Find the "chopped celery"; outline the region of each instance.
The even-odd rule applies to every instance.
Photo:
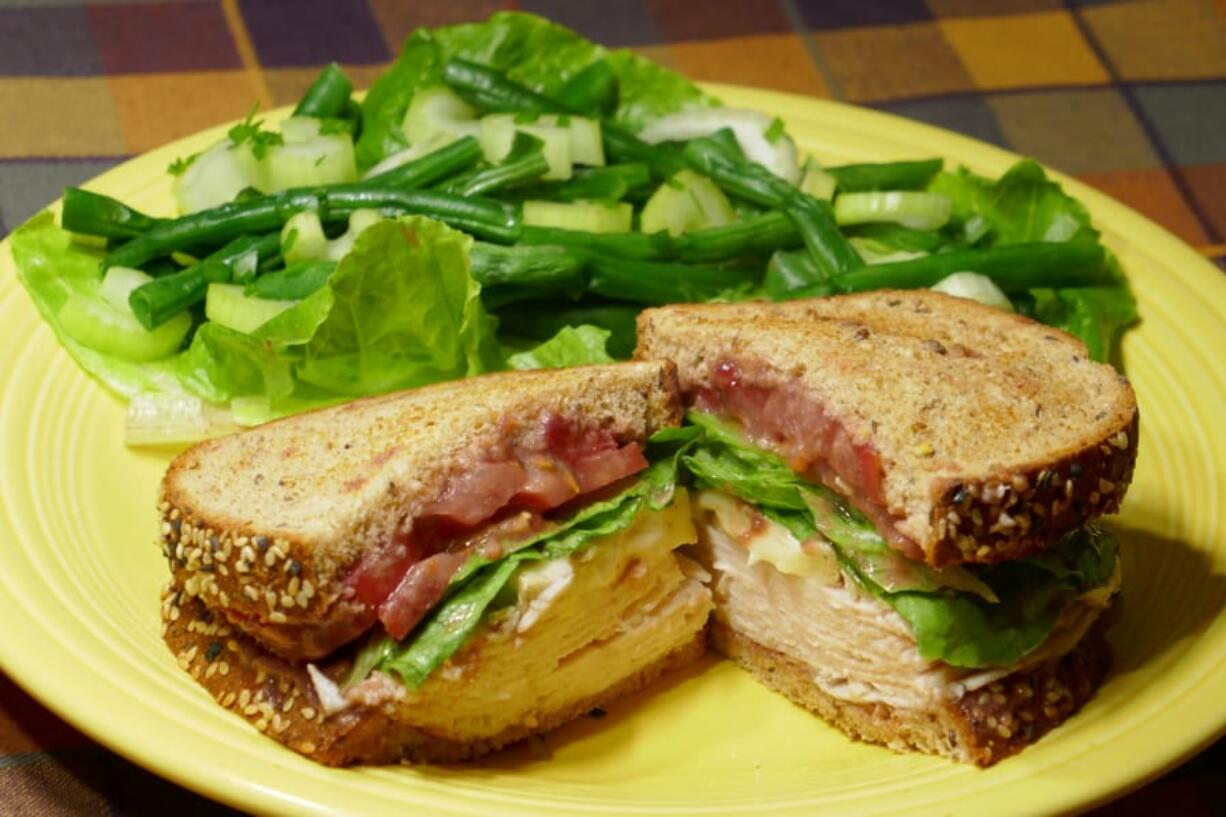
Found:
[[[540,178],[547,180],[565,180],[571,178],[573,171],[571,132],[569,127],[564,128],[556,125],[542,124],[540,120],[529,122],[519,122],[516,114],[493,114],[481,118],[481,133],[479,138],[486,160],[495,164],[503,161],[510,152],[517,132],[526,133],[543,141],[542,151],[550,170]]]
[[[305,260],[317,260],[326,258],[329,242],[324,233],[322,224],[317,213],[308,210],[297,213],[288,219],[282,228],[280,240],[282,256],[287,264]]]
[[[149,275],[137,269],[116,266],[108,269],[103,277],[100,287],[100,293],[105,300],[115,308],[121,310],[130,310],[129,298],[132,291],[154,279]]]
[[[932,290],[963,298],[974,300],[982,304],[1014,312],[1013,304],[1001,289],[987,276],[969,271],[953,273],[932,286]]]
[[[937,230],[949,221],[952,211],[952,201],[946,196],[936,193],[906,191],[845,193],[837,196],[834,201],[835,220],[840,225],[847,225],[880,222],[890,222],[918,230]]]
[[[414,95],[403,120],[401,129],[410,145],[417,145],[421,143],[450,141],[466,135],[479,136],[480,126],[477,120],[477,111],[444,85],[418,90]]]
[[[383,216],[377,210],[363,208],[354,211],[349,217],[348,228],[346,232],[328,243],[324,255],[325,260],[338,261],[351,251],[357,239],[366,229],[383,220]]]
[[[711,136],[724,129],[731,130],[746,159],[761,165],[774,174],[794,184],[801,178],[795,144],[781,129],[771,117],[758,111],[720,107],[687,110],[666,116],[649,123],[638,135],[642,140],[652,144],[668,141],[682,141]]]
[[[99,289],[96,295],[74,291],[60,309],[57,318],[67,335],[87,347],[128,361],[143,362],[161,359],[177,352],[192,325],[191,315],[185,312],[172,318],[151,331],[145,329],[125,303],[120,309],[112,300]]]
[[[302,141],[269,146],[264,161],[266,192],[280,191],[288,188],[352,182],[358,180],[352,138],[346,134],[315,135]]]
[[[167,445],[194,442],[210,437],[234,432],[240,429],[231,413],[192,395],[174,393],[148,392],[134,395],[128,405],[124,426],[125,445]]]
[[[871,238],[851,236],[848,240],[866,264],[872,265],[910,260],[928,255],[928,252],[897,249]]]
[[[826,171],[816,159],[809,157],[806,161],[798,187],[802,192],[821,200],[830,201],[833,197],[837,184],[835,177]]]
[[[665,229],[673,236],[700,229],[728,224],[735,219],[735,212],[723,191],[708,178],[690,170],[682,170],[661,185],[646,203],[641,216],[640,227],[643,232],[652,233]]]
[[[265,186],[261,164],[253,154],[250,141],[235,146],[229,139],[224,139],[199,155],[174,180],[172,188],[179,210],[182,214],[188,214],[211,208],[232,201],[241,190],[250,187],[261,188]]]
[[[205,313],[208,320],[239,332],[250,333],[281,313],[295,305],[298,301],[264,299],[245,295],[243,285],[214,283],[209,285],[206,300]]]
[[[579,201],[566,203],[530,200],[523,203],[523,224],[531,226],[552,227],[592,233],[609,233],[630,232],[633,213],[632,205],[623,202]]]

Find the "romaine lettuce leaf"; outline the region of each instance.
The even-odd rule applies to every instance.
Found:
[[[680,75],[627,51],[610,52],[564,27],[531,14],[501,11],[483,22],[414,31],[405,42],[399,57],[372,87],[363,104],[363,128],[355,150],[359,166],[365,168],[407,145],[399,126],[416,90],[442,84],[442,68],[450,58],[460,57],[507,72],[510,78],[547,95],[556,94],[569,79],[593,62],[606,57],[619,81],[618,105],[612,118],[635,129],[654,117],[692,107],[710,105],[713,101]]]
[[[989,246],[1034,241],[1098,241],[1099,237],[1084,206],[1047,177],[1041,166],[1032,160],[1022,160],[995,182],[964,169],[939,174],[928,189],[948,196],[955,203],[950,230],[959,244]],[[1138,317],[1133,294],[1113,255],[1107,259],[1116,281],[1112,286],[1033,291],[1034,306],[1018,303],[1024,313],[1078,336],[1087,346],[1093,360],[1109,360],[1116,340]]]
[[[1040,646],[1051,632],[1061,607],[1069,598],[1105,583],[1111,577],[1118,549],[1111,535],[1089,524],[1073,532],[1037,557],[989,567],[956,567],[938,571],[922,563],[909,560],[888,546],[869,521],[832,492],[795,474],[782,458],[751,443],[736,428],[702,412],[691,412],[687,417],[702,433],[683,454],[683,462],[700,486],[725,490],[757,506],[764,515],[788,528],[801,541],[819,531],[831,544],[843,568],[859,585],[898,611],[913,630],[921,656],[962,667],[1008,666]]]
[[[611,333],[607,330],[588,325],[562,327],[554,337],[532,348],[508,356],[507,362],[511,369],[524,370],[546,368],[557,368],[591,364],[612,363],[613,359],[606,350],[606,345]]]

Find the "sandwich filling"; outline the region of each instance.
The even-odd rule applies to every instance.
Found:
[[[814,401],[798,385],[785,382],[767,385],[752,368],[741,362],[724,359],[714,362],[709,380],[697,390],[695,406],[698,410],[737,421],[748,440],[783,456],[794,471],[839,493],[844,499],[870,519],[889,543],[913,558],[923,558],[920,547],[896,528],[894,519],[887,509],[883,492],[883,469],[880,455],[870,442],[858,440],[840,420]]]
[[[467,642],[490,613],[522,601],[524,571],[537,570],[540,565],[564,564],[565,560],[615,540],[645,514],[659,512],[673,504],[681,449],[676,439],[677,428],[657,433],[644,447],[636,443],[618,444],[603,432],[563,435],[561,440],[581,440],[579,449],[605,458],[596,477],[578,475],[582,469],[564,454],[558,456],[558,468],[570,473],[576,486],[588,490],[550,508],[527,509],[517,503],[520,493],[511,494],[507,504],[495,511],[495,520],[474,533],[445,538],[446,546],[408,564],[401,579],[375,604],[376,593],[368,605],[381,622],[357,653],[345,686],[359,684],[376,669],[399,677],[410,689],[416,689]],[[550,604],[561,588],[535,593],[532,605],[518,616],[519,626],[526,628]],[[420,566],[435,563],[425,592]],[[412,615],[404,614],[400,606],[406,598],[412,599]],[[693,539],[670,537],[669,550]],[[515,461],[532,463],[521,450]],[[443,494],[444,502],[451,502],[450,486]],[[555,439],[546,427],[544,442]],[[422,530],[419,516],[412,529]],[[416,540],[408,536],[403,548]],[[364,566],[354,573],[362,577]]]
[[[852,638],[844,644],[874,666],[889,667],[901,648],[911,657],[897,666],[925,666],[945,685],[984,673],[1006,673],[1072,645],[1109,601],[1118,583],[1118,545],[1110,534],[1088,523],[1034,557],[986,566],[956,566],[938,570],[893,550],[868,518],[833,491],[796,473],[781,456],[756,446],[740,429],[702,412],[690,412],[694,437],[681,458],[698,486],[709,490],[696,502],[723,537],[706,538],[704,563],[721,579],[748,588],[746,595],[788,608],[787,599],[798,599],[787,627],[776,626],[772,647],[805,660],[812,651],[803,644],[824,644],[834,673],[846,672],[848,683],[870,683],[874,672],[856,668],[836,646],[838,638]],[[823,616],[813,611],[832,605],[845,608],[850,630],[827,634],[818,620],[843,622],[844,614]],[[780,644],[784,632],[797,626],[813,631]],[[742,604],[730,593],[723,616]],[[864,623],[863,640],[854,636],[856,620]],[[779,622],[778,614],[762,620]]]

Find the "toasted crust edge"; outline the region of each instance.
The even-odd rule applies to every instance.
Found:
[[[983,767],[990,766],[1024,749],[1076,713],[1093,695],[1108,672],[1112,655],[1103,633],[1106,627],[1097,625],[1070,652],[1035,667],[1020,671],[937,709],[921,712],[900,710],[885,704],[860,704],[841,700],[825,693],[811,681],[812,671],[802,662],[764,646],[714,619],[709,630],[712,647],[751,673],[761,683],[817,715],[853,739],[884,746],[896,752],[917,751]]]
[[[492,736],[466,742],[440,737],[395,719],[395,706],[357,706],[326,718],[306,671],[261,648],[256,642],[233,629],[198,598],[188,598],[172,585],[162,594],[163,636],[180,667],[205,688],[218,704],[245,718],[258,730],[299,753],[330,767],[357,764],[446,763],[473,759],[556,728],[587,713],[636,692],[663,675],[698,661],[707,651],[706,634],[703,629],[659,659],[597,693],[572,702],[560,709],[539,713],[534,723],[521,723]]]
[[[291,625],[324,620],[346,597],[335,572],[323,569],[319,559],[320,543],[294,534],[268,535],[254,522],[215,517],[198,509],[190,497],[177,487],[176,472],[196,465],[195,453],[206,451],[225,437],[203,442],[174,458],[159,488],[160,546],[174,583],[185,588],[189,595],[205,597],[211,605],[269,625]],[[644,395],[644,438],[660,428],[678,426],[683,415],[676,366],[670,361],[651,361],[659,367],[656,375],[632,386]],[[455,380],[416,389],[362,398],[340,405],[304,413],[362,410],[363,406],[394,402],[402,395],[436,389],[455,390]],[[510,377],[548,380],[549,371],[482,374],[468,381],[494,381]],[[269,425],[290,425],[303,414],[274,420]],[[413,498],[401,496],[397,500],[406,504]]]

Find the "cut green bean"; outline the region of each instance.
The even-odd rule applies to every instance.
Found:
[[[502,72],[464,59],[452,58],[445,65],[443,71],[444,82],[473,105],[486,112],[579,113],[556,100],[551,99],[508,79]]]
[[[943,159],[857,164],[825,168],[827,172],[836,178],[838,192],[862,192],[892,190],[923,190],[943,167]]]
[[[359,183],[315,188],[298,188],[240,203],[230,203],[158,224],[143,235],[122,246],[108,256],[106,265],[139,267],[149,260],[177,250],[190,250],[222,244],[240,235],[278,230],[293,214],[314,209],[325,223],[344,220],[355,210],[365,208],[376,209],[387,214],[417,214],[429,216],[476,236],[512,244],[519,233],[515,207],[495,200],[459,196],[433,191],[390,189]]]
[[[203,301],[209,283],[227,283],[233,279],[233,265],[254,252],[259,259],[279,254],[279,236],[276,232],[263,235],[246,235],[238,237],[203,260],[176,273],[159,277],[133,290],[129,297],[129,304],[142,326],[151,331],[169,319]]]
[[[130,239],[141,235],[164,220],[149,216],[106,195],[74,187],[68,187],[63,192],[61,223],[64,229],[77,233],[104,237],[110,239]]]
[[[768,212],[763,214],[716,227],[711,227],[687,233],[673,239],[674,253],[677,259],[692,262],[712,262],[729,260],[744,256],[763,255],[779,249],[799,246],[802,242],[800,235],[792,221],[782,212]]]
[[[681,152],[670,146],[648,144],[624,128],[607,121],[602,123],[602,139],[606,153],[612,160],[623,163],[639,163],[647,165],[657,179],[667,179],[688,166]]]
[[[808,295],[829,294],[835,290],[828,276],[824,275],[807,251],[778,251],[772,256],[763,281],[763,288],[767,296],[772,300],[779,301],[796,297],[796,293],[803,291]]]
[[[668,258],[672,252],[672,243],[667,233],[646,234],[633,232],[615,233],[595,233],[551,227],[530,226],[524,225],[519,230],[519,243],[526,245],[559,245],[578,250],[599,252],[611,256],[629,259],[656,260]]]
[[[595,253],[589,257],[589,291],[610,299],[652,305],[682,302],[700,302],[748,291],[759,276],[760,267],[711,266],[691,265],[678,263],[643,261]]]
[[[323,118],[340,118],[344,114],[352,92],[352,84],[336,63],[331,63],[321,72],[304,94],[293,111],[293,116]]]
[[[543,153],[541,140],[523,132],[517,132],[510,152],[502,162],[495,166],[473,170],[446,180],[437,189],[463,196],[488,194],[502,188],[538,179],[550,169]]]
[[[650,169],[643,163],[624,163],[599,167],[578,169],[570,180],[558,182],[544,182],[516,189],[512,192],[517,198],[562,201],[591,200],[620,200],[649,192],[652,178]]]
[[[586,286],[584,270],[586,260],[582,252],[565,247],[545,245],[505,247],[476,241],[470,252],[472,276],[482,285],[482,301],[488,309],[497,309],[514,302],[551,297],[566,297],[575,298],[582,294]]]
[[[1006,292],[1039,288],[1092,287],[1114,284],[1115,280],[1105,260],[1105,251],[1101,245],[1084,241],[1071,242],[1041,242],[1006,245],[988,249],[964,250],[936,254],[910,260],[877,265],[834,277],[833,283],[840,291],[855,292],[887,288],[915,288],[932,286],[954,272],[969,271],[985,275]]]
[[[483,153],[479,142],[473,136],[465,136],[418,158],[363,180],[361,184],[374,186],[407,189],[415,189],[428,186],[469,168],[482,159]]]
[[[846,231],[849,236],[871,239],[894,249],[912,252],[933,252],[948,241],[939,232],[913,229],[897,224],[883,223],[850,226]]]

